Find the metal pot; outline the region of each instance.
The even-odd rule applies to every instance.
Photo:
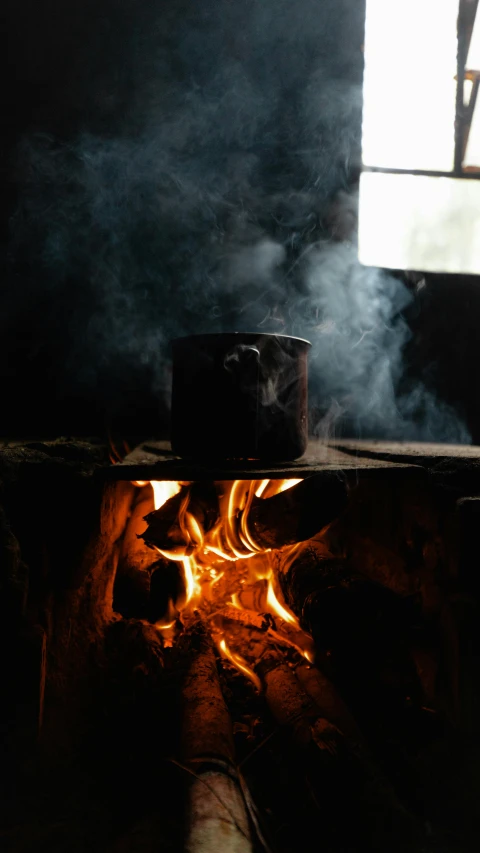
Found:
[[[180,456],[193,458],[240,459],[263,459],[273,461],[289,461],[300,457],[305,452],[308,434],[307,411],[307,357],[310,344],[307,340],[282,335],[234,332],[191,336],[173,340],[172,435],[172,450]]]

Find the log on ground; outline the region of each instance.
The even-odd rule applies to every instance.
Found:
[[[182,638],[182,645],[189,645],[190,662],[183,686],[184,714],[182,733],[183,761],[192,775],[192,783],[189,790],[187,839],[185,848],[188,853],[239,853],[251,853],[252,848],[248,818],[242,793],[235,771],[233,737],[231,719],[221,691],[212,643],[202,624],[197,621]]]
[[[389,785],[385,783],[386,791],[381,790],[385,780],[372,761],[367,761],[368,750],[364,745],[355,722],[347,710],[333,694],[316,701],[289,666],[281,663],[263,672],[267,702],[277,722],[292,733],[294,743],[301,748],[302,757],[299,772],[305,772],[321,813],[321,823],[324,843],[327,848],[336,850],[368,848],[377,851],[410,849],[411,842],[418,837],[418,824],[399,803]],[[340,723],[348,730],[346,735],[336,723]]]

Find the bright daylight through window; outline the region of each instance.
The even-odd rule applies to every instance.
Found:
[[[367,0],[362,154],[363,172],[360,185],[359,256],[362,264],[389,268],[456,273],[480,273],[480,99],[478,95],[480,76],[480,11],[477,0]]]

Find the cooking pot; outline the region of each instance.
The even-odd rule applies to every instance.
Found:
[[[287,461],[299,458],[305,452],[308,434],[307,411],[307,357],[310,343],[302,339],[283,335],[233,332],[190,336],[173,340],[173,382],[172,386],[171,437],[173,451],[182,457],[223,459]]]

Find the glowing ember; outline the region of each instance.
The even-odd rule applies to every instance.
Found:
[[[217,520],[213,519],[209,528],[203,526],[202,515],[192,498],[192,490],[182,483],[152,481],[155,509],[162,507],[171,498],[179,494],[175,525],[175,543],[169,547],[156,549],[167,559],[182,564],[183,592],[156,626],[170,645],[178,625],[177,617],[180,612],[184,622],[193,616],[194,611],[207,620],[220,653],[260,689],[260,680],[246,659],[228,646],[223,625],[224,617],[229,625],[237,612],[237,634],[243,644],[248,643],[244,638],[251,636],[257,644],[265,640],[265,624],[272,642],[293,648],[312,663],[313,657],[313,644],[311,638],[303,632],[296,617],[279,598],[280,592],[274,586],[274,576],[267,550],[255,541],[255,537],[249,526],[249,514],[254,500],[269,498],[300,483],[300,479],[264,480],[240,480],[215,484],[219,511]]]

